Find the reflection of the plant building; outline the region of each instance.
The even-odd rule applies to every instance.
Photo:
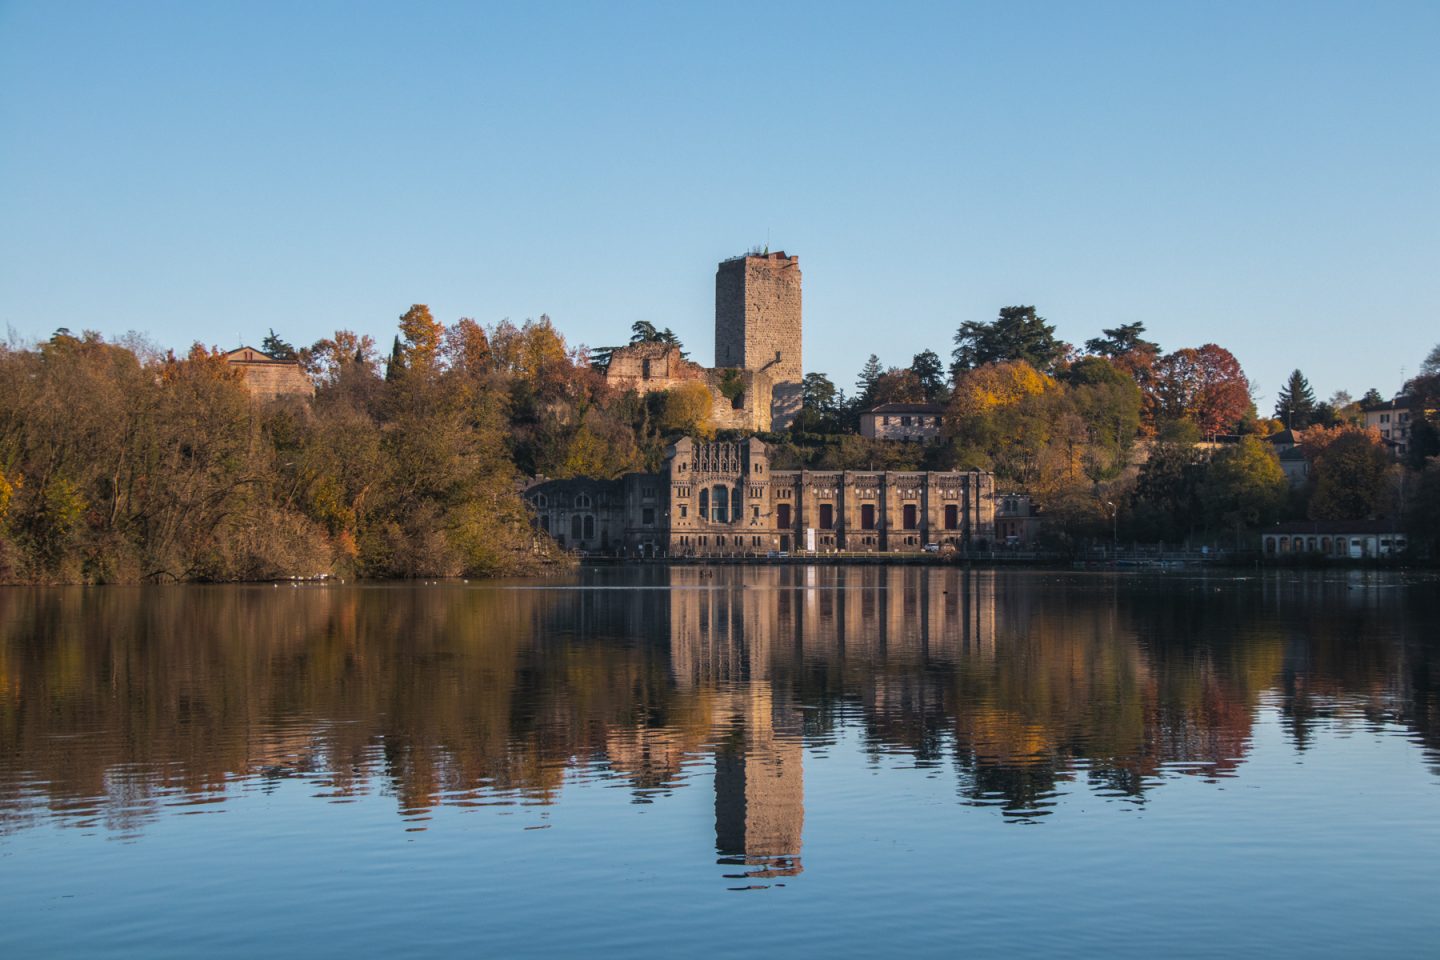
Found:
[[[1271,689],[1298,745],[1318,719],[1349,711],[1362,720],[1405,723],[1435,750],[1437,653],[1422,625],[1435,622],[1435,602],[1417,593],[1397,600],[1336,585],[1217,590],[1211,583],[1092,586],[952,568],[681,568],[645,572],[661,590],[604,591],[381,588],[14,591],[0,594],[0,829],[43,817],[131,832],[171,803],[216,797],[236,787],[300,777],[334,800],[386,787],[407,817],[419,819],[435,805],[554,801],[567,776],[621,778],[644,801],[685,785],[695,764],[714,755],[718,848],[753,871],[798,869],[803,803],[801,746],[858,726],[873,756],[955,764],[962,799],[1030,817],[1042,812],[1064,782],[1085,777],[1105,793],[1138,798],[1172,772],[1226,776],[1245,755],[1261,694]]]

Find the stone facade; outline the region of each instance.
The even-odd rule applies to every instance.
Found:
[[[314,393],[314,386],[305,375],[298,362],[291,360],[278,360],[260,350],[250,347],[240,347],[225,354],[225,359],[232,369],[242,372],[244,384],[251,395],[257,399],[272,400],[287,396],[311,397]]]
[[[1037,541],[1041,522],[1040,511],[1027,493],[997,494],[995,498],[995,531],[997,546],[1026,547],[1031,546]]]
[[[771,398],[774,382],[770,372],[725,368],[706,368],[683,358],[679,348],[661,343],[643,343],[614,350],[605,377],[612,388],[623,391],[632,390],[642,394],[671,390],[691,382],[702,383],[711,394],[711,422],[717,429],[767,433],[771,428]]]
[[[717,429],[762,432],[787,428],[801,411],[803,374],[801,347],[801,278],[797,257],[780,253],[742,256],[722,262],[717,269],[715,311],[715,366],[710,369],[684,359],[678,348],[660,343],[643,343],[614,349],[606,371],[606,382],[615,390],[648,393],[670,390],[689,382],[702,382],[712,394],[712,422]]]
[[[780,252],[740,256],[721,262],[716,271],[715,322],[715,366],[769,372],[774,380],[771,420],[778,430],[788,427],[800,410],[803,378],[801,274],[797,257]]]
[[[771,471],[767,446],[760,440],[700,443],[686,437],[671,447],[660,474],[633,474],[614,481],[576,480],[537,482],[525,491],[542,527],[568,548],[632,556],[763,556],[774,553],[902,552],[988,550],[996,539],[993,476],[985,472]]]
[[[580,478],[561,480],[538,480],[525,489],[525,497],[535,512],[537,525],[565,548],[602,555],[657,556],[663,554],[666,505],[662,478],[656,474],[633,473],[614,480]]]
[[[923,441],[939,438],[941,432],[942,419],[945,409],[943,405],[924,403],[885,403],[860,414],[860,432],[863,437],[886,440]]]

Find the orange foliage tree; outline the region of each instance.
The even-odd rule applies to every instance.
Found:
[[[1161,358],[1155,366],[1160,413],[1167,419],[1192,421],[1205,435],[1231,431],[1252,409],[1249,383],[1237,359],[1227,350],[1215,344],[1206,344],[1198,348],[1184,348]]]

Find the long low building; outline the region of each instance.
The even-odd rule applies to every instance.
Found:
[[[771,553],[898,552],[989,550],[996,536],[993,475],[983,471],[935,472],[770,470],[768,447],[760,440],[699,443],[687,437],[670,447],[661,472],[630,474],[617,479],[536,480],[524,491],[541,527],[567,548],[608,555],[685,557],[766,555]]]
[[[1392,520],[1363,520],[1345,521],[1323,520],[1282,523],[1262,531],[1263,549],[1266,557],[1306,554],[1342,559],[1367,559],[1392,557],[1403,553],[1407,546],[1407,536],[1399,523]]]

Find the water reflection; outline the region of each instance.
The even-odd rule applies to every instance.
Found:
[[[997,808],[1008,820],[1041,821],[1070,790],[1138,804],[1172,777],[1230,778],[1242,773],[1258,709],[1275,706],[1296,749],[1304,750],[1322,728],[1348,723],[1406,731],[1436,765],[1438,650],[1425,625],[1437,622],[1433,591],[1388,580],[1130,578],[867,567],[593,570],[571,585],[34,589],[0,591],[0,832],[52,822],[134,838],[156,817],[214,812],[232,795],[301,778],[318,801],[349,802],[373,792],[392,795],[404,829],[425,830],[436,807],[544,806],[561,800],[568,781],[621,784],[637,803],[653,803],[686,786],[714,789],[715,855],[736,886],[766,886],[802,874],[806,771],[838,736],[860,736],[876,766],[925,766],[954,777],[960,804]]]

